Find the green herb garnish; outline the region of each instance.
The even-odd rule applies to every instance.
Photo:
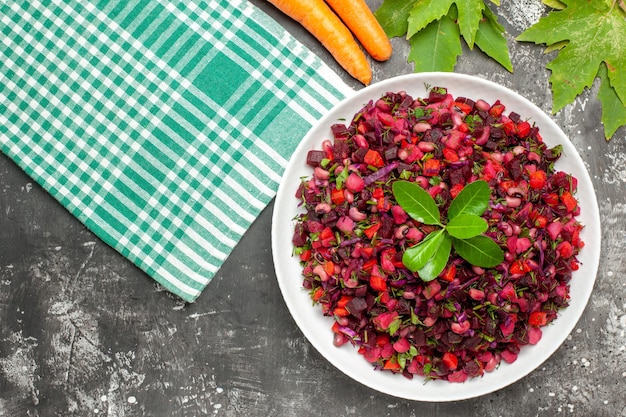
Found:
[[[504,253],[497,243],[483,234],[489,228],[486,220],[480,217],[488,207],[490,192],[488,184],[481,180],[466,185],[450,204],[446,224],[442,218],[437,204],[430,194],[417,184],[409,181],[395,181],[392,187],[395,199],[410,217],[424,224],[437,226],[441,228],[431,233],[420,243],[407,249],[403,255],[402,262],[410,270],[417,273],[423,281],[431,281],[441,273],[447,264],[452,248],[464,259],[473,265],[481,267],[493,267],[503,262]]]

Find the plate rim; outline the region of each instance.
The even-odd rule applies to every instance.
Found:
[[[601,247],[600,219],[597,198],[589,173],[580,155],[570,140],[551,117],[525,97],[504,86],[477,76],[459,73],[426,72],[395,76],[370,85],[346,97],[327,112],[309,130],[299,143],[289,160],[280,181],[272,214],[271,237],[272,258],[277,279],[283,299],[298,327],[312,346],[333,366],[354,380],[374,390],[399,398],[418,401],[438,402],[457,401],[482,396],[504,388],[522,379],[547,361],[563,344],[580,319],[589,301],[597,276]],[[290,176],[299,164],[301,168],[305,161],[297,157],[306,149],[318,148],[324,138],[316,138],[319,129],[329,132],[331,123],[343,111],[344,116],[357,107],[346,122],[350,121],[353,114],[369,100],[374,100],[386,92],[401,91],[395,86],[416,83],[450,88],[450,84],[467,83],[475,88],[484,87],[489,93],[501,96],[508,111],[513,111],[537,124],[542,132],[548,131],[555,134],[555,138],[543,139],[552,146],[560,142],[563,146],[565,160],[583,171],[574,173],[578,180],[577,198],[584,210],[580,218],[588,219],[581,235],[586,244],[583,249],[587,263],[574,273],[573,279],[584,273],[594,277],[583,286],[575,304],[570,304],[553,323],[564,329],[556,333],[556,338],[550,345],[543,346],[539,343],[540,354],[533,355],[527,368],[520,370],[522,363],[503,364],[496,370],[481,377],[470,379],[461,385],[443,381],[430,381],[426,384],[419,385],[420,377],[409,380],[400,375],[377,371],[356,352],[349,344],[342,349],[333,346],[335,354],[329,355],[328,342],[333,343],[330,328],[322,329],[328,333],[328,340],[320,341],[310,326],[311,319],[320,322],[321,312],[309,301],[308,307],[316,317],[303,317],[302,296],[297,300],[293,299],[294,287],[303,292],[300,267],[298,278],[289,287],[285,279],[285,246],[292,248],[293,220],[285,215],[284,203],[291,199],[296,207],[295,190],[286,189],[294,180]],[[340,358],[344,359],[346,349],[362,363],[363,368],[370,368],[372,372],[365,372],[366,378],[341,362]],[[389,377],[403,380],[407,384],[414,384],[414,391],[395,392],[392,388],[399,385]],[[580,201],[581,192],[590,193],[590,198]],[[284,237],[287,221],[291,226],[291,233]],[[527,352],[535,346],[524,346],[520,355]],[[542,327],[544,334],[555,326]],[[405,88],[416,98],[415,89]],[[474,100],[482,97],[467,97]],[[456,97],[460,94],[451,91]]]

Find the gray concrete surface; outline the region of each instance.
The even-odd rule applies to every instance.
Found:
[[[622,128],[609,144],[604,140],[596,84],[571,105],[552,117],[573,141],[590,172],[597,194],[603,228],[601,261],[595,288],[585,313],[565,343],[541,367],[513,385],[492,394],[465,401],[435,404],[402,400],[372,391],[339,372],[315,351],[296,326],[283,301],[273,270],[270,246],[271,205],[261,214],[202,296],[193,304],[184,304],[156,286],[154,282],[88,231],[5,157],[0,157],[0,416],[299,416],[486,416],[490,417],[563,416],[626,416],[626,280],[626,265],[622,257],[626,249],[626,130]],[[520,93],[549,113],[551,100],[545,65],[552,55],[544,55],[542,47],[514,42],[514,38],[545,12],[539,0],[509,0],[499,7],[500,22],[506,27],[515,71],[512,75],[484,57],[478,50],[464,52],[456,71],[491,79]],[[374,65],[374,81],[413,71],[406,61],[408,46],[404,39],[394,39],[395,54],[390,62]],[[340,69],[312,38],[262,0],[253,2],[276,18],[340,73]],[[375,9],[381,1],[367,1]],[[344,75],[347,82],[359,89],[357,84]]]

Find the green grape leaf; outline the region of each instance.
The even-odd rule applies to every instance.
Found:
[[[479,216],[487,209],[490,199],[491,191],[486,181],[478,180],[464,186],[460,193],[454,198],[449,207],[447,216],[451,220],[459,215],[468,214]]]
[[[475,42],[478,48],[501,65],[510,72],[513,72],[513,68],[506,39],[504,36],[504,28],[497,22],[497,18],[489,8],[486,6],[483,12],[485,18],[480,22],[476,36]]]
[[[487,8],[485,5],[483,0],[456,0],[456,4],[458,12],[458,23],[460,32],[464,39],[470,49],[474,47],[477,32],[479,28],[481,20],[483,19],[483,11]]]
[[[504,253],[497,243],[487,236],[482,235],[467,239],[454,239],[454,247],[458,255],[473,265],[486,268],[493,267],[501,263],[504,258]]]
[[[452,4],[456,4],[457,15],[455,20],[459,28],[459,32],[463,37],[470,48],[473,48],[474,43],[479,24],[483,16],[483,11],[486,7],[483,0],[422,0],[416,2],[410,12],[408,22],[407,38],[411,38],[416,33],[425,28],[432,22],[437,21],[448,15]]]
[[[496,17],[486,4],[486,0],[383,0],[382,4],[374,13],[387,35],[391,37],[399,37],[405,35],[409,43],[410,49],[406,62],[414,62],[414,72],[439,71],[450,72],[454,70],[458,58],[463,52],[461,42],[462,38],[471,50],[476,45],[487,55],[512,73],[512,66],[503,27],[497,23]],[[490,0],[497,6],[501,5],[499,0]]]
[[[403,36],[407,33],[409,13],[413,6],[413,2],[405,0],[384,0],[382,4],[374,13],[375,16],[381,25],[388,37],[399,37]]]
[[[586,89],[590,88],[603,62],[606,64],[608,82],[623,105],[626,101],[626,20],[621,9],[607,1],[561,0],[565,7],[561,10],[554,10],[519,35],[517,40],[550,46],[568,40],[566,45],[559,49],[557,56],[545,66],[551,71],[550,81],[553,97],[552,112],[557,112],[571,102]],[[612,111],[603,106],[603,111]],[[605,124],[605,135],[608,134]],[[603,119],[609,118],[603,115]]]
[[[414,72],[423,72],[436,71],[453,72],[458,57],[462,52],[462,48],[460,43],[458,26],[448,16],[444,16],[440,20],[432,22],[424,29],[415,34],[409,39],[410,51],[407,58],[409,62],[414,62]]]
[[[471,214],[461,214],[450,220],[446,226],[445,230],[453,237],[459,239],[467,239],[475,237],[485,232],[488,227],[487,221],[481,217]]]
[[[408,215],[419,222],[430,225],[441,225],[441,219],[439,209],[434,200],[424,189],[414,182],[404,181],[395,181],[392,186],[392,190],[395,198],[398,203],[405,211]]]
[[[408,19],[407,38],[411,38],[415,34],[424,29],[431,23],[439,20],[443,17],[447,15],[454,0],[422,0],[414,2],[413,6],[409,14]]]
[[[602,121],[604,125],[605,133],[605,137],[608,141],[612,137],[620,126],[626,125],[626,105],[621,102],[615,91],[610,85],[607,72],[607,69],[605,65],[601,65],[598,74],[601,81],[598,93],[598,98],[602,106]]]
[[[557,51],[561,49],[565,46],[567,45],[568,41],[562,41],[547,46],[544,50],[544,54],[547,54],[553,51]]]
[[[554,9],[558,9],[560,10],[565,8],[566,7],[561,1],[557,0],[542,0],[542,4],[543,2],[545,5]]]
[[[415,272],[424,267],[431,259],[440,246],[445,237],[443,228],[439,230],[431,233],[421,242],[419,244],[406,249],[402,257],[402,262],[406,268],[411,271]]]
[[[437,277],[443,270],[447,264],[451,252],[452,242],[450,236],[446,233],[442,233],[442,240],[437,250],[432,257],[426,264],[424,267],[420,268],[417,272],[420,277],[423,281],[431,281]]]

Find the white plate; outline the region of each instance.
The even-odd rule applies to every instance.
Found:
[[[322,118],[307,134],[297,148],[287,166],[275,200],[272,229],[272,249],[277,279],[286,304],[298,326],[309,341],[330,363],[355,380],[375,390],[404,399],[438,402],[453,401],[476,397],[498,390],[517,381],[538,367],[554,353],[574,328],[588,301],[594,285],[600,254],[600,222],[596,196],[588,173],[577,151],[559,127],[540,109],[513,91],[491,82],[471,76],[452,73],[420,73],[396,77],[366,87],[343,101]],[[426,383],[419,377],[410,380],[400,375],[375,370],[350,343],[338,348],[333,345],[332,318],[323,317],[320,306],[313,306],[308,294],[302,287],[302,271],[297,258],[292,256],[293,220],[299,212],[295,195],[301,177],[309,177],[313,171],[305,164],[307,152],[312,149],[320,149],[323,140],[332,138],[330,127],[335,122],[349,123],[356,112],[371,99],[376,99],[388,92],[405,91],[415,97],[427,97],[427,87],[446,87],[453,96],[462,96],[475,100],[481,98],[492,104],[499,99],[506,107],[507,112],[514,111],[537,125],[544,140],[551,147],[558,144],[563,145],[563,153],[555,168],[575,175],[578,180],[578,198],[582,213],[578,218],[585,226],[581,235],[586,245],[580,252],[581,267],[574,274],[571,284],[571,304],[559,312],[559,316],[552,324],[543,328],[543,337],[536,346],[523,346],[516,362],[512,364],[502,363],[499,368],[481,377],[470,379],[463,383],[452,383],[445,381],[430,381]]]

